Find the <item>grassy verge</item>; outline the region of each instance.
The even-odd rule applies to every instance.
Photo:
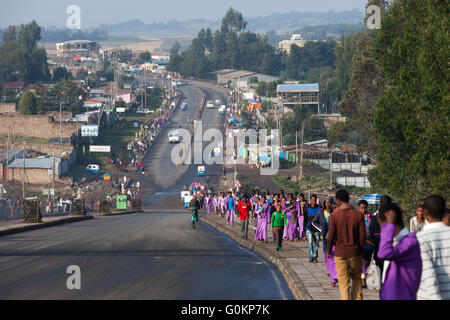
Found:
[[[33,137],[19,137],[13,136],[9,138],[16,143],[19,142],[38,143],[49,143],[49,139]],[[0,138],[2,140],[7,140],[7,135],[2,135]]]
[[[304,176],[301,184],[301,186],[299,182],[290,180],[288,176],[283,176],[275,175],[273,178],[275,182],[277,182],[281,187],[289,189],[295,192],[301,192],[308,189],[315,189],[324,188],[328,186],[329,182],[326,178],[322,177]],[[307,187],[310,186],[310,188]]]

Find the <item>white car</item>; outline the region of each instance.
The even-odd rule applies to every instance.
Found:
[[[170,131],[168,135],[169,137],[169,142],[172,143],[178,143],[180,142],[180,138],[179,135],[178,130],[173,130],[171,131]]]
[[[144,109],[136,111],[136,113],[143,114],[147,114],[152,113],[152,111],[148,109]]]
[[[207,104],[207,108],[214,108],[214,105],[212,101],[208,101]]]

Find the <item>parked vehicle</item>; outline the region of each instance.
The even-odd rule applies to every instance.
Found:
[[[207,104],[207,108],[214,108],[214,105],[212,101],[208,101]]]
[[[171,130],[168,135],[169,137],[169,142],[172,143],[179,143],[180,141],[179,133],[178,130]]]
[[[185,111],[187,107],[187,104],[186,103],[182,103],[181,108],[182,111]]]
[[[86,168],[86,172],[91,173],[99,173],[100,169],[99,171],[99,166],[95,164],[89,164]]]
[[[141,114],[147,114],[152,113],[152,111],[148,109],[140,109],[142,110],[137,110],[136,113]]]

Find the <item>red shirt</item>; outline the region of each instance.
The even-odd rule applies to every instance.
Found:
[[[251,208],[251,204],[249,201],[243,202],[245,201],[241,201],[238,203],[237,210],[239,211],[240,215],[240,220],[244,220],[249,218],[249,212]]]

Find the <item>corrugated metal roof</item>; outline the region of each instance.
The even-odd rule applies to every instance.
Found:
[[[53,161],[53,157],[48,157],[50,158],[26,158],[25,161],[25,168],[31,168],[48,169],[52,169]],[[22,168],[23,166],[23,159],[16,159],[16,160],[12,162],[9,166],[11,168]],[[57,163],[60,162],[60,158],[56,157],[55,158],[55,166],[57,166]]]
[[[315,90],[319,90],[319,84],[317,83],[313,83],[315,84],[281,84],[277,86],[277,91],[300,91]]]
[[[102,94],[105,92],[101,89],[91,89],[89,93],[92,94]]]
[[[221,76],[222,78],[227,79],[234,79],[247,76],[256,74],[255,72],[244,70],[238,70],[240,71],[236,71],[228,73],[227,73]]]
[[[5,161],[8,154],[9,159],[11,159],[15,156],[21,153],[24,149],[20,149],[14,148],[9,151],[9,154],[6,149],[7,148],[4,148],[0,149],[0,161]]]

